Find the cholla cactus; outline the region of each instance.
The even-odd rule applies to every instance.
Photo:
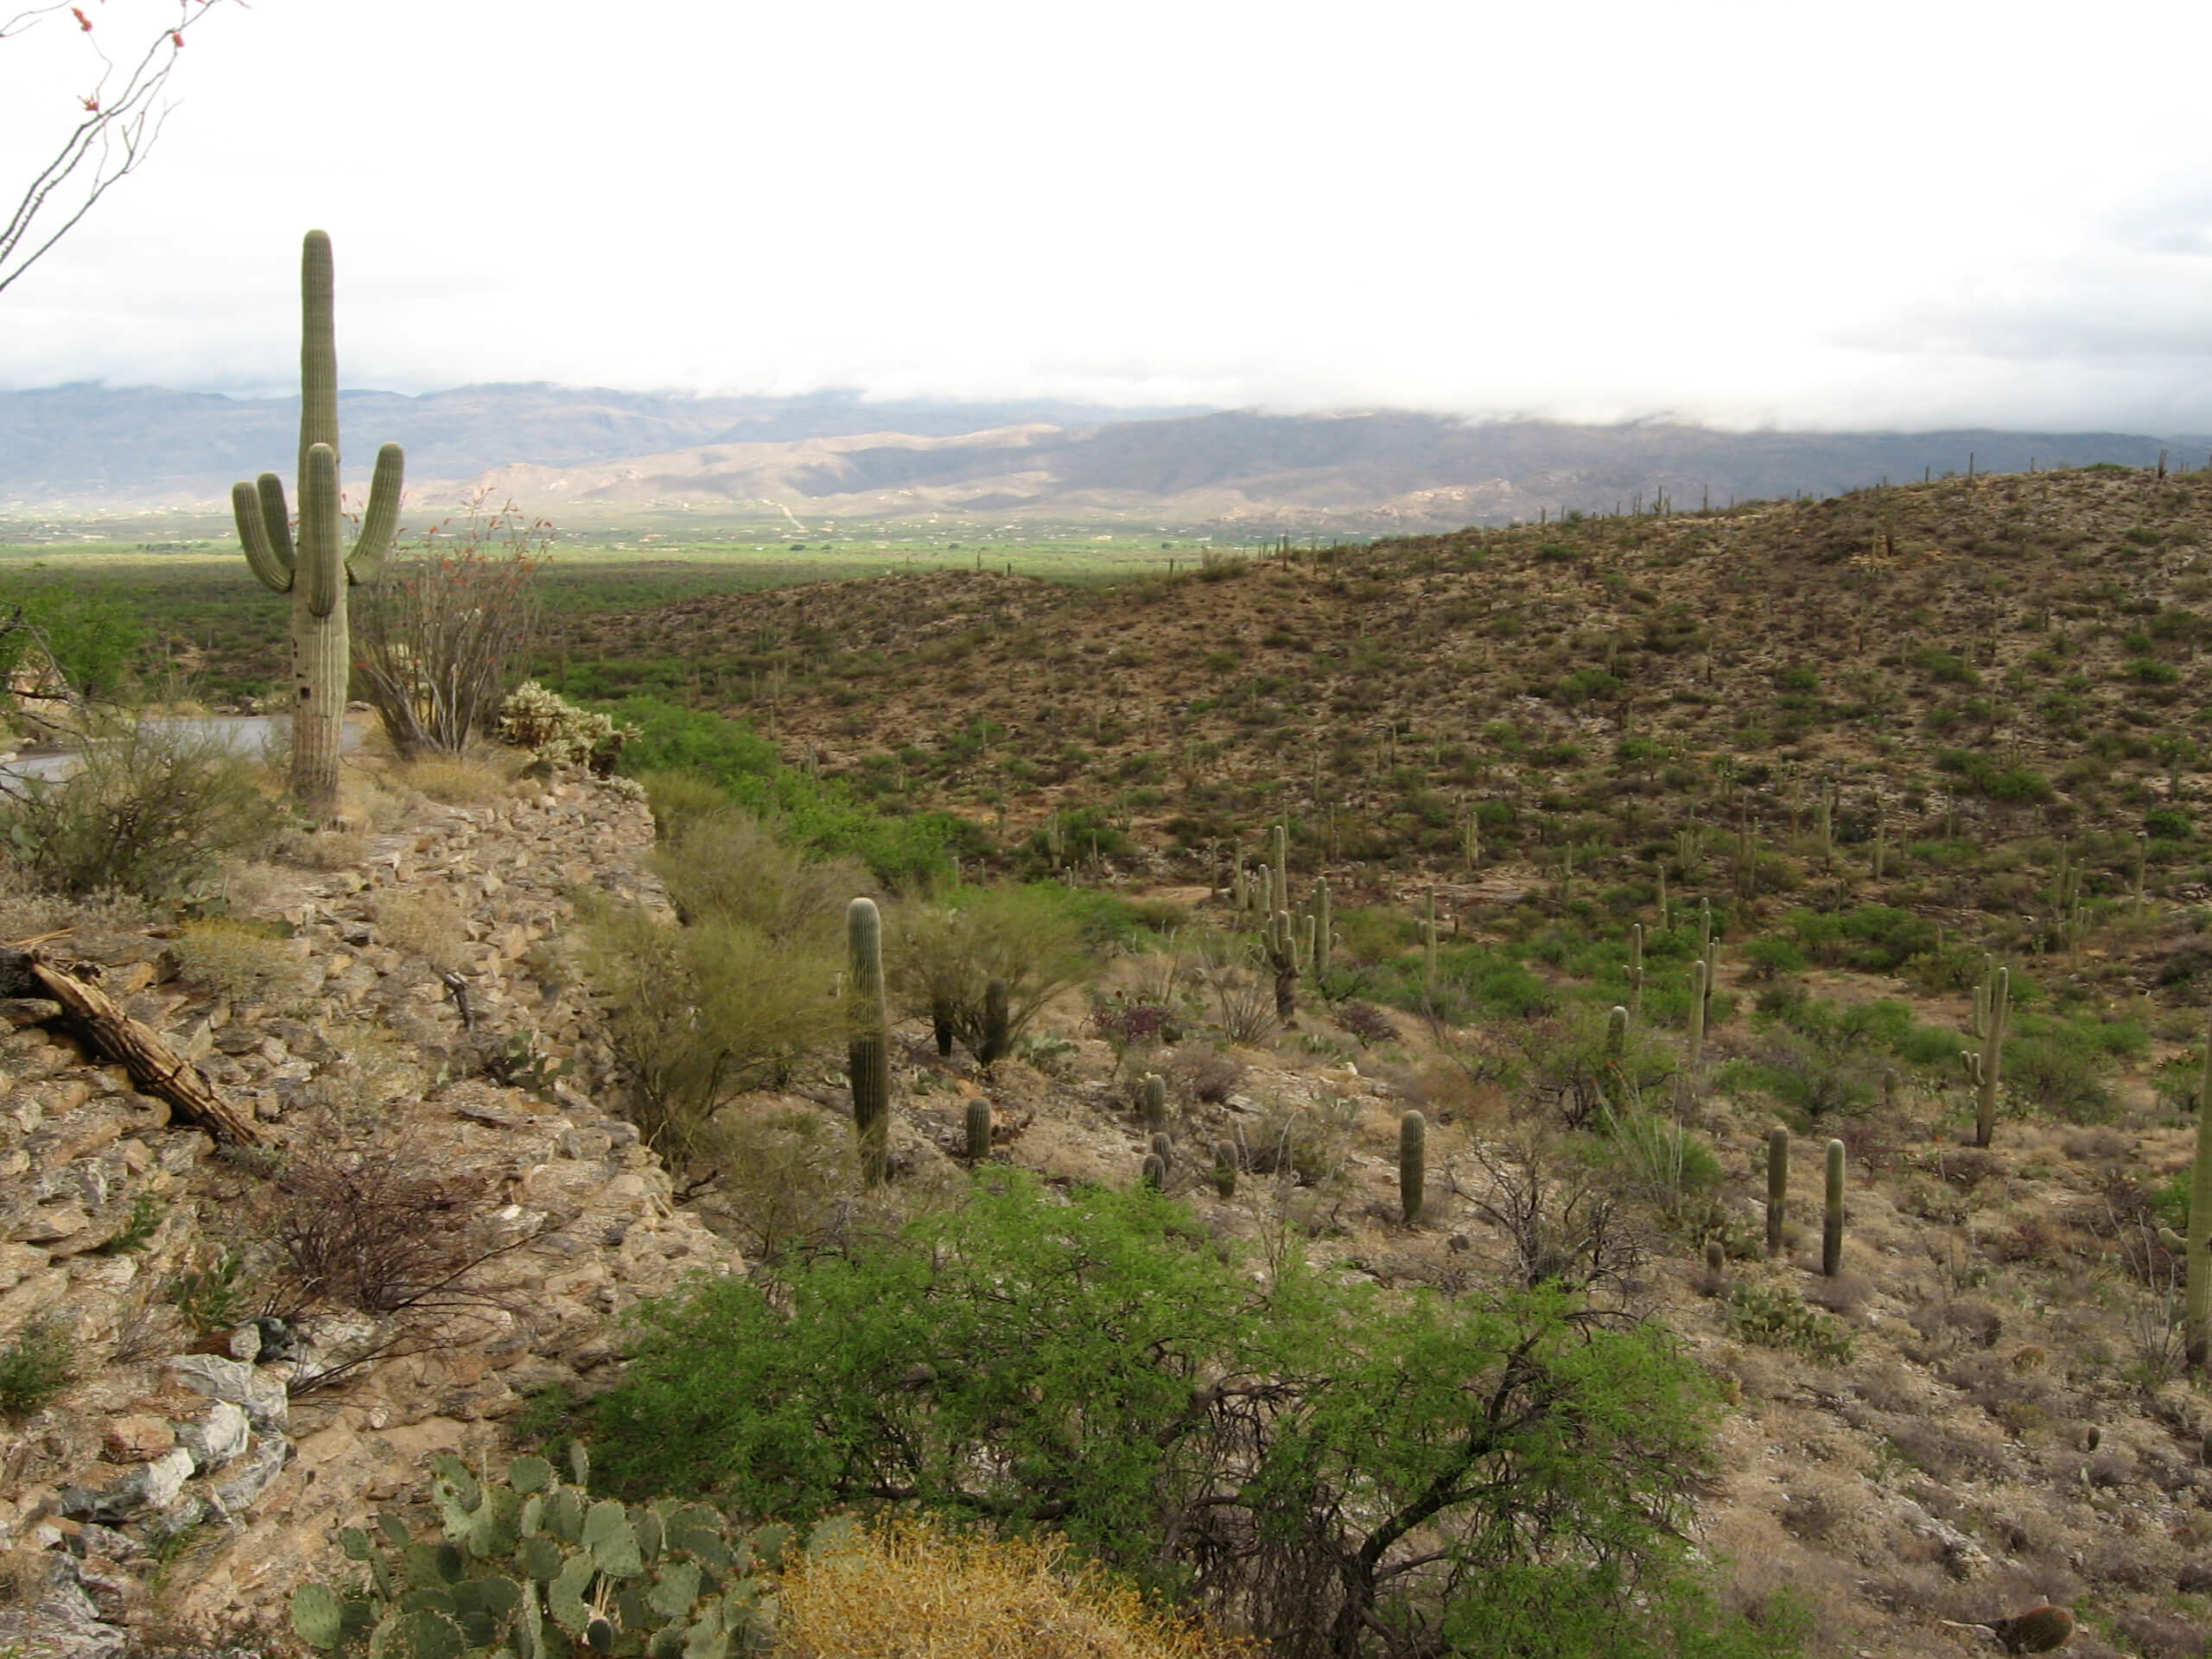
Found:
[[[537,760],[553,768],[581,768],[601,777],[610,774],[623,745],[639,735],[637,728],[618,724],[607,715],[582,709],[531,680],[526,680],[500,703],[495,731],[501,741],[530,750]]]
[[[571,1449],[575,1484],[563,1484],[543,1458],[518,1457],[498,1481],[448,1453],[435,1459],[432,1496],[441,1536],[418,1541],[395,1515],[378,1516],[373,1531],[350,1528],[338,1534],[345,1555],[366,1568],[366,1582],[346,1589],[307,1583],[291,1599],[293,1628],[308,1645],[328,1654],[367,1653],[380,1659],[454,1659],[504,1653],[514,1659],[560,1659],[580,1648],[620,1659],[724,1659],[767,1651],[775,1639],[774,1599],[761,1573],[779,1567],[792,1533],[780,1525],[741,1532],[707,1506],[670,1501],[647,1506],[590,1499],[583,1486],[588,1466],[580,1444]],[[832,1549],[851,1535],[849,1522],[817,1528],[809,1549]]]

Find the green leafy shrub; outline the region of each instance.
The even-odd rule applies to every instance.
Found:
[[[224,859],[259,845],[270,836],[274,813],[260,789],[257,763],[229,750],[216,738],[147,722],[128,721],[95,730],[75,770],[59,780],[23,778],[0,784],[0,843],[28,874],[42,884],[75,895],[114,889],[151,899],[175,898],[208,879]]]
[[[895,1235],[697,1289],[649,1309],[626,1380],[596,1405],[600,1464],[619,1492],[711,1496],[743,1516],[775,1514],[796,1523],[886,1498],[1005,1533],[1063,1529],[1077,1550],[1173,1590],[1200,1590],[1226,1616],[1283,1632],[1288,1655],[1382,1652],[1383,1633],[1426,1643],[1530,1574],[1589,1637],[1582,1652],[1636,1655],[1675,1651],[1641,1610],[1693,1582],[1675,1526],[1688,1515],[1713,1409],[1709,1383],[1658,1326],[1588,1317],[1579,1298],[1555,1286],[1450,1305],[1427,1294],[1386,1297],[1288,1259],[1259,1277],[1177,1204],[1148,1192],[1078,1192],[1062,1202],[1008,1173],[974,1190],[963,1208],[917,1217]],[[1223,1524],[1277,1541],[1263,1556],[1199,1574],[1196,1554]],[[1534,1637],[1485,1651],[1535,1656],[1560,1650]]]
[[[581,957],[584,975],[601,1001],[626,1078],[628,1110],[649,1142],[673,1158],[696,1158],[709,1151],[715,1113],[741,1092],[782,1084],[811,1056],[829,1052],[843,1033],[839,1003],[830,995],[842,958],[832,944],[810,936],[779,942],[742,922],[709,915],[686,927],[667,925],[637,908],[607,906],[585,918]]]
[[[55,1399],[76,1380],[74,1357],[66,1335],[55,1323],[36,1318],[20,1329],[13,1341],[0,1350],[0,1415],[18,1418],[34,1414]]]
[[[635,732],[622,751],[622,765],[635,776],[676,771],[715,785],[734,805],[773,825],[776,836],[789,845],[816,855],[851,857],[865,864],[880,881],[900,888],[923,888],[950,875],[953,853],[982,850],[978,830],[952,815],[933,812],[896,814],[857,800],[844,783],[782,765],[776,748],[741,722],[640,695],[612,705],[609,714]]]

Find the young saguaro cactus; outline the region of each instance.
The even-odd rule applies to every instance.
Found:
[[[1776,1128],[1768,1135],[1767,1202],[1765,1222],[1765,1249],[1770,1259],[1779,1255],[1782,1251],[1786,1216],[1789,1170],[1789,1134],[1785,1128]]]
[[[1316,981],[1325,981],[1330,971],[1333,942],[1332,893],[1325,875],[1316,879],[1312,899],[1311,915],[1314,925],[1311,953],[1312,973]]]
[[[393,537],[403,481],[404,454],[397,443],[379,449],[360,532],[350,553],[345,551],[339,475],[339,433],[333,259],[328,235],[320,230],[308,232],[302,248],[302,416],[297,466],[300,524],[295,544],[282,479],[273,472],[232,486],[234,516],[248,566],[265,588],[292,598],[292,796],[302,809],[321,820],[336,816],[340,741],[351,663],[346,600],[347,585],[374,581]]]
[[[2212,1361],[2212,1020],[2208,1020],[2205,1071],[2198,1090],[2196,1135],[2188,1211],[2185,1260],[2184,1327],[2189,1363],[2201,1370]]]
[[[887,1176],[890,1088],[888,1039],[880,912],[872,899],[859,896],[848,907],[849,979],[849,1065],[855,1120],[857,1126],[863,1183],[870,1186],[881,1183]]]
[[[990,1152],[994,1111],[988,1099],[979,1096],[969,1099],[964,1110],[964,1154],[970,1163],[979,1163],[988,1159]]]
[[[1845,1221],[1844,1188],[1846,1147],[1841,1139],[1830,1139],[1826,1150],[1824,1207],[1822,1243],[1822,1272],[1825,1276],[1834,1277],[1840,1272]]]
[[[1262,937],[1266,962],[1272,974],[1277,1019],[1287,1027],[1295,1019],[1297,980],[1305,969],[1301,935],[1287,912],[1278,909],[1269,918]]]
[[[1426,1119],[1419,1110],[1408,1110],[1401,1119],[1399,1156],[1399,1176],[1402,1216],[1404,1225],[1412,1226],[1419,1223],[1424,1205],[1426,1185]]]
[[[1167,1114],[1167,1096],[1165,1079],[1157,1073],[1147,1073],[1143,1079],[1142,1087],[1143,1116],[1148,1133],[1159,1133],[1165,1129]]]
[[[2008,970],[1992,963],[1974,993],[1972,1033],[1981,1041],[1979,1052],[1961,1051],[1961,1058],[1969,1081],[1976,1090],[1975,1147],[1986,1148],[1992,1142],[2000,1086],[2003,1047],[2009,1027],[2010,992]]]

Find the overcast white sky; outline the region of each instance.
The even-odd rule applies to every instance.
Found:
[[[193,32],[159,152],[0,303],[0,387],[91,379],[246,392],[296,384],[297,239],[312,225],[334,237],[344,385],[414,391],[496,379],[735,392],[852,387],[874,394],[1310,408],[1382,404],[1599,419],[1663,413],[1729,423],[2212,429],[2212,7],[2157,3],[2110,13],[2024,3],[1431,3],[1288,0],[251,0]],[[66,28],[0,41],[0,213],[72,116],[82,67]],[[167,13],[160,0],[84,0],[114,36]]]

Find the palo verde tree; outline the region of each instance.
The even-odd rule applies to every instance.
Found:
[[[350,555],[341,548],[345,524],[339,484],[339,435],[333,259],[327,232],[308,231],[302,250],[302,408],[298,459],[299,519],[296,548],[281,478],[272,472],[233,487],[233,510],[248,564],[264,587],[292,595],[292,793],[298,805],[320,820],[335,816],[342,721],[350,672],[347,584],[374,580],[391,541],[398,509],[404,466],[401,446],[388,442],[379,450],[360,533]]]
[[[126,40],[118,38],[128,26],[108,15],[60,0],[0,15],[0,47],[16,57],[35,30],[60,50],[59,35],[70,36],[82,54],[81,76],[64,96],[76,105],[75,118],[0,221],[0,292],[4,292],[78,224],[106,192],[143,163],[169,111],[162,98],[189,31],[209,15],[215,0],[163,0]],[[0,99],[21,98],[6,77],[0,77]]]

